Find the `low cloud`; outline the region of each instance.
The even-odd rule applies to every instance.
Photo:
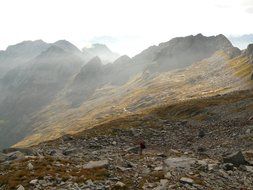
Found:
[[[251,0],[243,0],[241,4],[243,6],[249,6],[253,7],[253,1]]]
[[[246,10],[247,13],[253,14],[253,6],[248,8]]]

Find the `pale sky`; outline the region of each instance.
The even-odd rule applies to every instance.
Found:
[[[166,41],[177,36],[183,36],[200,33],[207,35],[214,35],[222,33],[226,35],[239,35],[253,33],[253,0],[0,0],[0,49],[4,49],[9,45],[17,43],[26,40],[32,40],[41,39],[47,42],[53,42],[62,39],[66,39],[81,48],[90,43],[105,43],[114,51],[132,56],[151,45]]]

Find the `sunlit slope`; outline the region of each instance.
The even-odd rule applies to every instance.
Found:
[[[152,75],[148,71],[139,74],[132,78],[129,82],[122,86],[118,87],[106,85],[96,91],[93,96],[86,101],[78,108],[72,108],[61,95],[49,106],[34,116],[32,122],[33,127],[37,131],[31,131],[31,135],[26,138],[14,146],[26,146],[38,143],[42,141],[53,139],[58,137],[66,133],[76,133],[91,127],[95,125],[121,116],[128,115],[147,108],[163,106],[165,104],[172,104],[180,101],[222,94],[237,90],[241,90],[248,89],[253,87],[253,82],[251,79],[251,74],[253,69],[253,65],[249,63],[249,58],[242,55],[231,60],[226,53],[219,51],[210,57],[194,64],[184,69],[178,70]],[[66,93],[63,90],[62,94]]]

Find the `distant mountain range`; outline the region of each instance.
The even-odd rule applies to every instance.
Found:
[[[102,59],[103,64],[112,62],[116,60],[119,56],[118,54],[112,52],[109,48],[104,45],[100,44],[95,44],[90,48],[84,48],[82,52],[75,46],[69,42],[65,40],[60,40],[54,43],[47,43],[41,40],[34,41],[25,41],[15,45],[10,46],[4,51],[0,51],[0,78],[4,76],[8,71],[16,67],[26,64],[33,59],[37,59],[35,58],[40,55],[45,53],[46,57],[49,52],[53,53],[56,51],[56,47],[60,48],[66,52],[74,54],[82,59],[84,63],[88,61],[94,57],[98,56]]]
[[[81,51],[67,40],[61,40],[51,44],[46,43],[40,40],[36,41],[26,41],[10,47],[0,53],[0,92],[0,144],[2,148],[14,145],[19,146],[25,146],[56,138],[66,133],[74,133],[85,129],[112,118],[128,114],[166,102],[177,101],[197,97],[208,96],[240,89],[247,89],[252,87],[251,73],[253,68],[252,59],[253,55],[252,46],[248,46],[247,50],[243,51],[233,46],[231,42],[223,35],[212,36],[208,37],[199,34],[195,36],[179,37],[155,46],[151,46],[132,58],[125,55],[121,56],[110,51],[105,45],[95,44],[90,48],[85,48]]]

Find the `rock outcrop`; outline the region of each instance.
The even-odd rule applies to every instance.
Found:
[[[248,56],[252,64],[253,64],[253,44],[249,44],[246,50],[245,51],[245,55]]]

